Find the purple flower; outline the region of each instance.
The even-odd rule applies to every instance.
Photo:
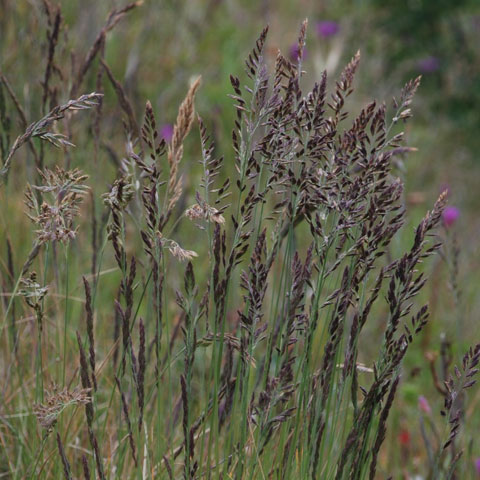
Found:
[[[317,22],[315,27],[317,35],[324,38],[332,37],[338,33],[340,29],[340,25],[337,22],[329,20],[321,21]]]
[[[418,397],[418,405],[420,410],[429,415],[431,412],[431,408],[429,404],[427,399],[422,395]]]
[[[166,141],[168,144],[172,139],[174,130],[173,125],[169,124],[164,124],[160,126],[160,137]]]
[[[448,228],[452,226],[458,219],[460,215],[460,211],[457,207],[451,206],[447,206],[443,212],[443,221],[444,225]]]
[[[293,63],[298,61],[300,52],[297,43],[295,43],[290,46],[289,53],[290,59]],[[305,59],[307,55],[307,50],[304,46],[303,51],[302,59]]]
[[[434,56],[429,56],[422,59],[420,59],[417,63],[417,69],[423,73],[432,73],[436,71],[440,68],[440,62],[438,58]]]

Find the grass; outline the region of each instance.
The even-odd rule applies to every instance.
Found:
[[[334,82],[324,72],[314,84],[303,71],[307,22],[302,23],[294,59],[278,55],[272,65],[267,54],[267,29],[263,30],[246,62],[246,80],[230,75],[232,108],[235,113],[231,144],[222,157],[213,128],[194,111],[203,90],[199,77],[191,81],[178,110],[171,138],[163,138],[155,102],[147,102],[141,121],[136,113],[136,104],[108,64],[105,54],[108,39],[137,9],[139,2],[111,12],[87,53],[68,76],[62,76],[61,10],[46,2],[48,24],[46,67],[39,95],[39,121],[29,120],[5,73],[1,78],[2,144],[2,202],[17,213],[23,190],[30,226],[18,215],[2,215],[7,256],[1,261],[4,297],[1,331],[2,408],[0,412],[0,471],[8,478],[310,478],[357,479],[407,475],[402,469],[416,467],[427,478],[475,478],[473,460],[477,454],[466,419],[473,418],[476,401],[468,402],[480,355],[479,344],[462,354],[442,337],[437,356],[423,347],[425,342],[433,343],[424,294],[429,271],[435,284],[450,282],[458,294],[458,249],[441,219],[448,195],[444,193],[413,229],[406,214],[404,188],[395,165],[415,149],[405,146],[403,126],[410,118],[420,78],[407,82],[392,109],[373,101],[354,114],[348,113],[359,56],[355,55]],[[443,405],[441,414],[422,399],[417,415],[424,453],[418,461],[412,451],[418,444],[408,437],[413,426],[399,425],[409,386],[416,383],[409,364],[422,363],[421,375]],[[123,140],[113,130],[110,101],[124,118]],[[444,279],[437,259],[447,259],[449,280]],[[80,95],[88,81],[95,84],[95,93]],[[19,132],[12,126],[10,115],[19,117]],[[58,102],[59,89],[71,99]]]

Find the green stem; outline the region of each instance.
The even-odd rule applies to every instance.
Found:
[[[67,343],[67,335],[69,315],[68,309],[69,307],[69,251],[68,244],[64,244],[64,249],[65,271],[65,296],[64,319],[64,332],[63,355],[63,362],[62,383],[62,387],[66,386],[65,385],[66,373],[66,365]]]

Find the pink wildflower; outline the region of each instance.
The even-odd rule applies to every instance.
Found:
[[[431,408],[427,399],[422,395],[418,397],[418,405],[420,410],[429,415],[430,413],[431,415]]]
[[[452,226],[458,219],[460,215],[460,211],[457,207],[451,206],[447,206],[443,212],[443,219],[444,225],[448,228]]]

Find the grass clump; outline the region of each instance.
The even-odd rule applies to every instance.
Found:
[[[95,93],[65,103],[25,129],[5,155],[2,172],[7,189],[17,166],[12,160],[23,144],[36,152],[37,184],[26,188],[26,204],[35,227],[33,248],[3,309],[1,374],[4,379],[0,464],[12,477],[159,478],[294,478],[375,479],[395,395],[402,380],[402,361],[426,324],[429,309],[415,300],[427,280],[422,263],[441,247],[434,236],[447,200],[444,193],[416,227],[409,247],[400,252],[395,243],[405,219],[402,183],[393,170],[393,158],[409,153],[398,126],[408,120],[419,78],[406,84],[391,113],[385,104],[369,103],[353,119],[345,109],[361,56],[355,54],[329,92],[326,71],[307,93],[302,65],[307,22],[300,30],[295,62],[278,53],[271,73],[263,55],[268,29],[263,30],[246,62],[247,85],[231,75],[236,117],[232,138],[235,168],[227,168],[203,120],[194,113],[194,99],[199,94],[200,78],[193,81],[179,109],[171,140],[160,139],[154,107],[147,101],[143,121],[138,123],[128,95],[101,57],[96,80],[106,73],[126,118],[127,149],[107,192],[100,196],[95,184],[90,197],[101,197],[105,206],[100,220],[94,207],[89,215],[93,238],[90,258],[76,231],[84,227],[82,201],[88,197],[87,176],[70,167],[67,153],[63,167],[44,166],[44,145],[33,144],[35,136],[64,149],[70,142],[50,129],[75,109],[95,109],[97,128],[101,119],[102,95]],[[467,352],[462,364],[445,383],[445,439],[430,445],[428,469],[433,478],[453,478],[461,453],[457,439],[464,407],[464,391],[473,385],[480,353],[479,345]],[[69,88],[75,96],[96,56],[101,54],[106,35],[135,4],[112,13]],[[184,150],[188,133],[199,127],[199,177]],[[29,313],[38,321],[22,326],[19,312]],[[101,144],[99,127],[93,131],[95,149]],[[49,58],[50,69],[58,34],[54,36]],[[57,385],[45,396],[47,385]],[[44,99],[51,96],[44,84]]]

